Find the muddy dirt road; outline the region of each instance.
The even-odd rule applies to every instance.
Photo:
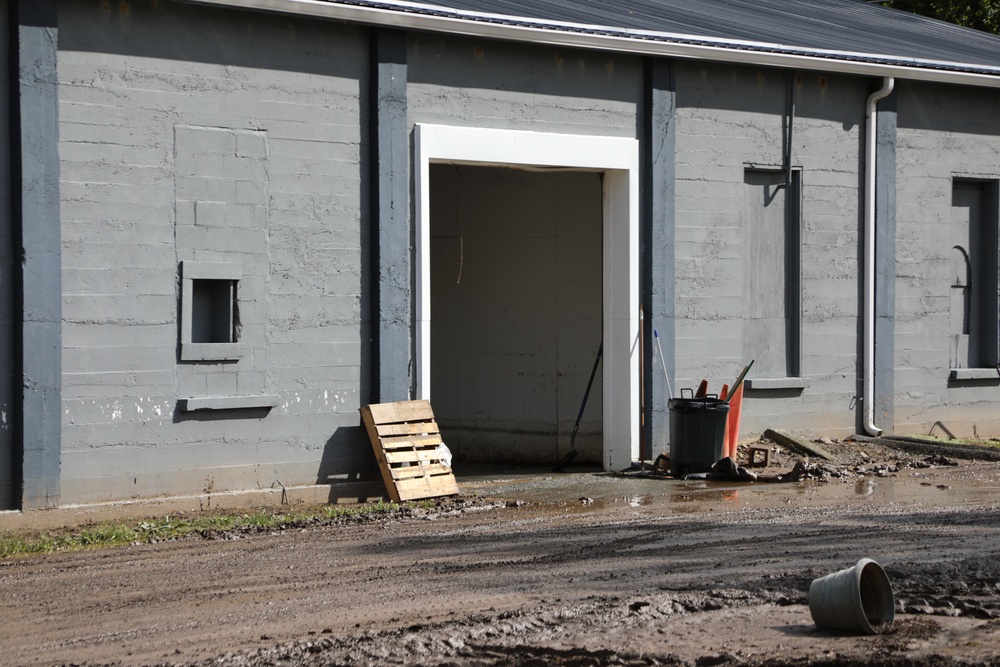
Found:
[[[958,467],[911,468],[815,483],[757,485],[626,479],[583,473],[470,483],[463,498],[383,520],[297,527],[265,534],[239,533],[201,539],[0,562],[0,663],[7,665],[709,665],[1000,664],[1000,464],[962,462]],[[810,580],[854,564],[861,556],[878,560],[891,578],[896,599],[896,621],[891,632],[872,637],[845,636],[815,629],[805,605]]]

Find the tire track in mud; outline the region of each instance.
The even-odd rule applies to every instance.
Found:
[[[758,584],[740,576],[741,572],[752,571],[757,579],[763,576],[778,578],[773,569],[785,570],[783,583],[800,586],[802,596],[812,579],[842,567],[845,562],[878,552],[883,562],[890,553],[894,559],[919,557],[913,551],[930,548],[927,544],[938,537],[928,526],[954,533],[957,522],[981,528],[988,523],[982,519],[958,522],[954,513],[931,515],[917,522],[920,526],[904,525],[866,542],[857,542],[858,522],[840,517],[835,527],[773,524],[752,533],[742,530],[720,534],[719,527],[732,528],[732,522],[716,520],[708,527],[693,522],[664,524],[634,521],[626,525],[605,525],[584,529],[577,527],[547,531],[524,539],[546,538],[555,544],[540,555],[526,554],[520,543],[505,544],[500,551],[525,554],[518,558],[465,559],[444,561],[433,567],[434,573],[445,576],[466,576],[503,567],[507,577],[522,577],[534,570],[559,573],[567,577],[579,576],[580,570],[619,560],[624,565],[614,578],[629,574],[652,578],[659,574],[665,579],[660,588],[690,590],[717,587],[721,578],[730,586],[750,587]],[[673,569],[683,572],[684,583],[671,584],[669,576],[662,573]],[[955,553],[965,553],[961,540],[952,543]],[[786,572],[798,562],[798,575]],[[478,546],[472,545],[468,550],[478,554]],[[948,548],[937,544],[934,549]]]

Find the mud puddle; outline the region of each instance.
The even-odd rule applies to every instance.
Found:
[[[882,474],[855,474],[826,481],[811,480],[785,483],[746,483],[691,480],[629,478],[598,472],[558,474],[496,479],[471,483],[464,486],[470,493],[486,497],[530,498],[535,502],[580,512],[618,507],[650,510],[660,513],[681,515],[730,510],[745,507],[777,507],[788,504],[817,505],[836,503],[884,505],[890,503],[944,507],[976,506],[992,504],[1000,500],[1000,467],[995,463],[964,463],[961,470],[932,469],[908,469]]]

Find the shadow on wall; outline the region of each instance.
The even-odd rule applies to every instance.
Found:
[[[189,411],[174,407],[172,423],[180,423],[190,421],[206,422],[211,421],[236,420],[244,421],[255,420],[263,420],[272,409],[269,407],[229,409],[193,410]]]
[[[339,427],[325,443],[317,477],[317,484],[330,484],[329,503],[335,503],[345,500],[364,502],[381,499],[387,496],[373,451],[364,428],[359,426]]]
[[[131,55],[266,70],[327,75],[334,73],[359,80],[366,59],[354,57],[350,50],[366,42],[367,28],[338,24],[336,31],[345,38],[331,40],[331,23],[288,17],[280,21],[264,14],[179,4],[150,2],[143,6],[135,2],[125,17],[93,6],[101,3],[70,3],[60,8],[59,50]],[[318,45],[308,58],[303,56],[304,44]],[[230,83],[207,84],[226,86]]]

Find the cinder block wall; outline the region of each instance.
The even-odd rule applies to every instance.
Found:
[[[367,183],[367,28],[174,3],[104,4],[67,0],[60,5],[59,81],[64,313],[62,491],[64,503],[312,482],[367,471],[372,459],[359,425],[357,408],[367,400],[370,351]],[[678,62],[676,66],[677,389],[708,376],[715,391],[745,364],[742,290],[746,236],[740,220],[745,168],[782,166],[787,73],[758,68]],[[809,379],[805,389],[748,392],[743,433],[748,436],[773,426],[843,435],[856,430],[859,383],[860,246],[864,107],[870,79],[803,73],[797,76],[793,166],[802,170],[801,376]],[[942,244],[953,174],[996,178],[1000,135],[989,91],[901,83],[899,95],[896,362],[896,432],[921,430],[937,420],[975,424],[979,434],[997,431],[995,385],[948,385],[947,299],[940,280],[948,250]],[[408,122],[632,137],[638,136],[643,69],[640,58],[416,33],[409,37]],[[228,362],[183,362],[178,358],[180,262],[229,262],[241,266],[241,357]],[[176,408],[182,397],[277,395],[274,409],[184,413]],[[8,246],[0,249],[0,283],[12,260]],[[0,370],[9,357],[9,338],[0,330]],[[0,457],[12,447],[0,423]],[[6,473],[0,465],[0,507]]]
[[[576,134],[635,137],[637,129],[637,110],[642,98],[641,59],[624,55],[555,49],[487,40],[477,40],[414,34],[410,42],[408,101],[411,123],[427,123]]]
[[[741,217],[744,170],[752,165],[776,169],[782,167],[789,73],[759,68],[686,63],[677,65],[677,166],[676,201],[677,378],[675,388],[696,386],[700,378],[710,378],[710,391],[718,392],[724,382],[731,384],[749,358],[744,358],[743,281],[746,269],[746,234]],[[755,435],[770,427],[843,435],[854,432],[856,419],[852,400],[858,390],[859,241],[864,117],[867,80],[803,72],[796,75],[792,165],[802,170],[801,279],[801,375],[809,380],[805,389],[746,392],[741,436]]]
[[[955,178],[1000,180],[1000,127],[996,90],[902,82],[898,83],[897,178],[897,240],[895,387],[895,429],[897,433],[946,435],[949,431],[959,436],[1000,436],[1000,378],[962,382],[949,382],[951,359],[950,305],[953,280],[950,231],[953,183]]]
[[[213,10],[175,3],[116,3],[66,2],[61,5],[59,46],[61,191],[63,220],[64,364],[62,470],[63,503],[232,489],[267,488],[280,479],[284,484],[307,483],[368,468],[371,456],[359,427],[358,407],[366,400],[367,279],[362,178],[364,171],[363,91],[366,85],[367,33],[363,28],[263,14]],[[239,283],[242,356],[231,362],[180,362],[178,356],[179,262],[232,262],[244,269]],[[188,397],[275,394],[279,404],[271,410],[177,411],[177,400]]]

